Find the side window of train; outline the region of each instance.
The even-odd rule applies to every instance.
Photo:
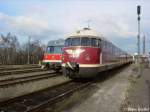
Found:
[[[104,50],[106,47],[106,43],[107,42],[103,41],[103,46]]]
[[[103,40],[101,40],[101,47],[104,48],[105,48],[105,41]]]
[[[95,38],[91,38],[91,46],[96,47],[100,47],[100,40]]]
[[[100,40],[100,44],[101,48],[104,48],[104,41],[102,40]]]
[[[102,46],[101,43],[102,45],[101,40],[102,39],[97,39],[97,46],[100,47]]]
[[[107,41],[105,41],[105,49],[107,49]]]

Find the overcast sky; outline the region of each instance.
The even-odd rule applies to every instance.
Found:
[[[116,45],[129,52],[132,53],[136,52],[137,46],[136,47],[137,39],[137,18],[136,9],[137,5],[142,5],[141,24],[141,37],[146,36],[146,44],[147,52],[150,47],[150,38],[149,40],[150,33],[149,28],[150,30],[150,0],[110,0],[0,0],[0,33],[5,34],[9,32],[18,36],[19,41],[22,43],[27,41],[27,37],[30,36],[34,39],[38,39],[45,43],[49,41],[58,38],[62,38],[66,37],[68,33],[75,31],[87,26],[87,21],[90,20],[90,27],[100,33],[109,40],[116,44]]]

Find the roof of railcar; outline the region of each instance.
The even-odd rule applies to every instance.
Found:
[[[89,28],[84,28],[81,30],[79,30],[73,33],[66,38],[75,38],[79,37],[82,38],[86,37],[95,38],[102,39],[100,40],[106,41],[110,43],[115,46],[115,45],[111,42],[101,34],[98,32],[96,32],[96,31]]]
[[[89,28],[84,28],[81,30],[79,30],[69,35],[70,36],[66,38],[71,38],[82,37],[80,38],[84,37],[97,38],[104,40],[105,40],[103,36],[97,32]]]
[[[48,46],[64,46],[64,41],[65,43],[64,39],[59,39],[55,40],[50,40],[47,45]]]

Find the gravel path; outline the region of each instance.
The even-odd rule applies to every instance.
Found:
[[[111,78],[101,83],[96,83],[95,85],[97,89],[92,95],[85,99],[83,100],[85,101],[81,102],[74,106],[70,109],[69,110],[65,110],[65,112],[120,112],[120,107],[122,102],[125,98],[127,89],[129,85],[129,83],[128,79],[130,75],[132,72],[131,66],[128,67],[122,70]]]
[[[126,98],[124,102],[123,101],[122,110],[124,112],[128,111],[129,112],[149,112],[150,102],[149,104],[150,100],[150,69],[144,69],[141,71],[143,71],[141,75],[142,76],[138,78],[134,77],[130,77],[130,88],[128,89]],[[132,74],[134,75],[134,76],[138,74],[136,73]]]

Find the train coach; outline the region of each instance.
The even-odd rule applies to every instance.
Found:
[[[46,51],[43,56],[42,63],[42,68],[45,68],[49,70],[53,70],[57,72],[59,72],[61,69],[61,65],[62,53],[62,49],[64,46],[64,41],[63,39],[59,39],[57,40],[53,40],[49,42],[47,46]]]
[[[65,41],[65,47],[63,48],[62,59],[62,66],[63,74],[68,76],[71,78],[87,78],[96,76],[99,72],[114,68],[115,67],[121,66],[121,65],[129,63],[132,61],[132,56],[127,53],[123,51],[119,48],[103,37],[101,36],[96,32],[89,28],[85,28],[81,30],[76,32],[68,37],[67,38]]]

